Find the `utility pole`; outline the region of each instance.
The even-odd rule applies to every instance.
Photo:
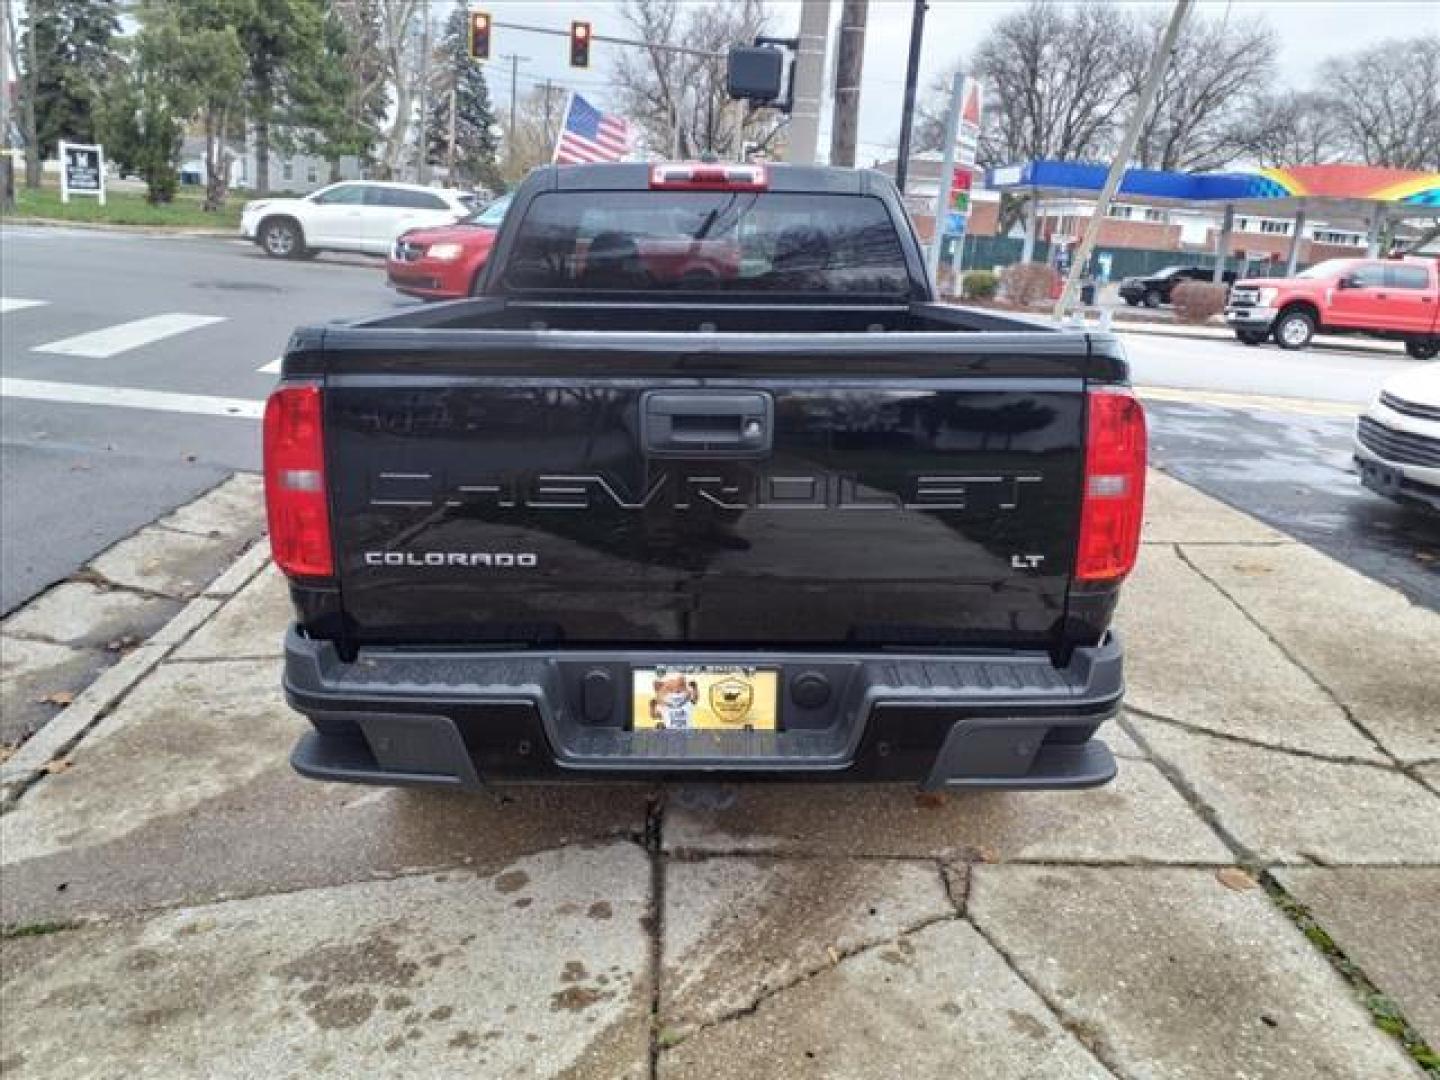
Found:
[[[844,0],[840,20],[836,75],[836,97],[830,154],[830,165],[853,167],[855,163],[864,46],[869,0]]]
[[[417,164],[417,181],[422,184],[429,184],[430,176],[428,135],[431,47],[430,6],[428,2],[421,2],[422,24],[419,100],[420,106],[420,130],[418,142],[419,158]]]
[[[529,62],[530,58],[511,53],[502,55],[500,59],[510,61],[511,70],[510,89],[509,120],[507,135],[507,159],[512,166],[515,159],[516,110],[518,97],[518,65],[522,62]]]
[[[553,140],[551,132],[551,101],[552,81],[548,76],[544,82],[544,124],[545,140],[547,145],[553,145]]]
[[[447,166],[447,184],[451,187],[457,187],[455,169],[457,132],[458,85],[458,80],[452,83],[449,95],[449,120]]]
[[[10,105],[10,87],[9,22],[11,14],[7,4],[0,13],[0,206],[7,210],[14,206],[14,167],[9,153],[11,124]]]
[[[788,161],[798,164],[815,164],[818,146],[820,112],[823,93],[824,61],[828,34],[829,0],[802,0],[798,49],[794,60],[795,64]]]
[[[1120,146],[1113,160],[1106,180],[1079,246],[1073,257],[1061,294],[1054,307],[1054,318],[1061,319],[1071,309],[1081,276],[1097,241],[1100,227],[1108,213],[1108,207],[1120,185],[1172,53],[1180,30],[1194,0],[1175,0],[1175,4],[1160,43],[1152,59],[1141,94],[1130,118]]]
[[[904,93],[896,170],[896,184],[903,198],[908,175],[914,107],[918,78],[925,16],[927,5],[925,0],[913,0],[912,22],[905,88]]]

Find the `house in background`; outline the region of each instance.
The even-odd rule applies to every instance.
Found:
[[[337,171],[330,161],[316,155],[301,153],[287,153],[272,146],[269,165],[269,191],[276,193],[288,192],[304,194],[336,181],[366,179],[366,172],[357,156],[346,156],[339,159]],[[241,146],[232,143],[227,145],[227,154],[230,162],[229,187],[239,190],[257,189],[258,171],[252,140],[251,145]],[[180,172],[182,184],[204,185],[206,179],[205,154],[205,139],[191,135],[182,142],[182,161]]]

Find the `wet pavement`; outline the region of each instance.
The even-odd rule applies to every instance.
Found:
[[[1150,421],[1152,465],[1241,510],[1345,564],[1400,591],[1412,601],[1440,612],[1440,512],[1390,501],[1361,486],[1351,460],[1352,418],[1222,407],[1217,405],[1149,400],[1145,404]]]
[[[922,794],[909,785],[607,785],[434,792],[319,784],[296,777],[285,758],[304,723],[283,705],[275,645],[289,613],[276,573],[256,561],[236,593],[212,585],[161,633],[174,647],[108,708],[62,764],[22,779],[0,820],[0,1013],[0,1071],[8,1077],[698,1077],[1162,1077],[1210,1078],[1423,1077],[1399,1038],[1439,1041],[1440,942],[1432,912],[1440,845],[1440,738],[1432,657],[1440,615],[1257,520],[1156,473],[1147,508],[1147,542],[1117,618],[1129,651],[1127,715],[1101,732],[1121,761],[1116,782],[1089,792]]]

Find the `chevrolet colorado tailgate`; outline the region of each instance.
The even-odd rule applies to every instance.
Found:
[[[1119,704],[1119,650],[1107,623],[1138,537],[1145,431],[1113,339],[934,303],[904,212],[883,179],[842,170],[681,170],[623,166],[537,171],[517,195],[488,266],[484,297],[296,333],[267,420],[267,486],[277,561],[290,574],[300,619],[287,642],[287,693],[317,727],[295,754],[308,776],[380,782],[462,783],[604,772],[655,776],[691,772],[915,778],[934,786],[1081,786],[1109,779],[1114,761],[1091,733]],[[707,251],[688,265],[644,256],[658,249]]]

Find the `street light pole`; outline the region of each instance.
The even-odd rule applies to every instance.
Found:
[[[926,0],[913,0],[912,24],[899,138],[898,159],[896,165],[896,184],[903,198],[908,174],[914,106],[916,94],[926,8]]]
[[[1120,185],[1175,45],[1180,30],[1194,0],[1175,0],[1175,4],[1160,43],[1152,59],[1141,94],[1134,109],[1079,247],[1073,257],[1061,294],[1054,307],[1054,317],[1060,319],[1069,311],[1074,301],[1080,278],[1097,241],[1099,229],[1108,212],[1108,207]]]

